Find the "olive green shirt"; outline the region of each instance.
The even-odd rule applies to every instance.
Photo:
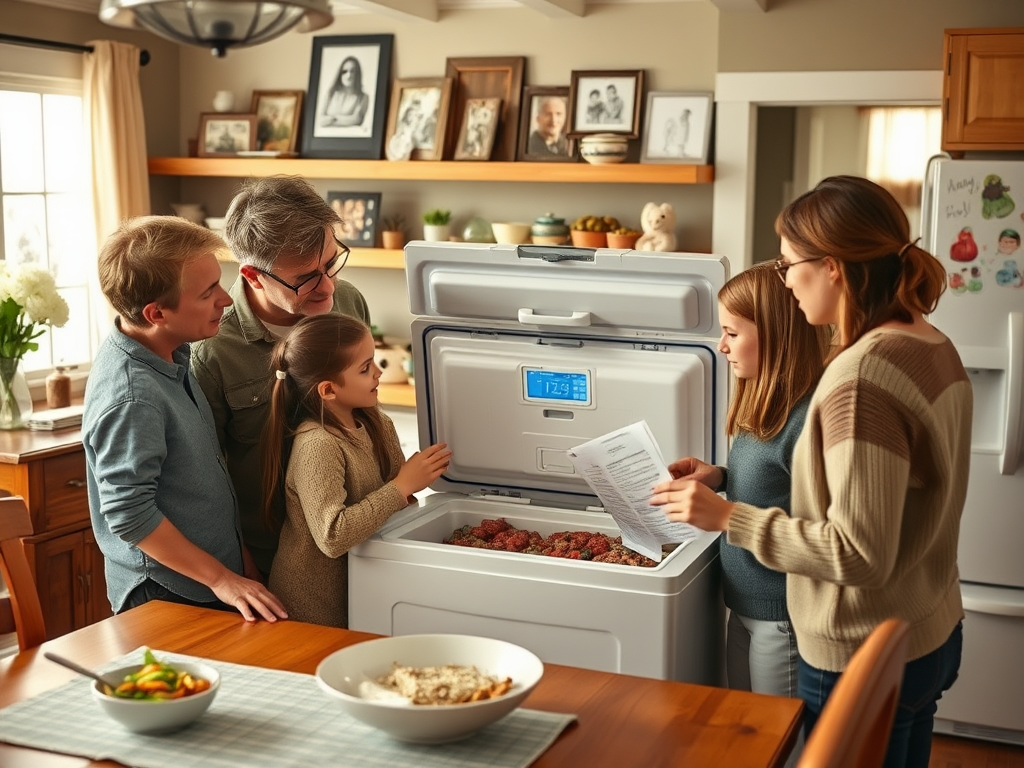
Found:
[[[191,371],[203,390],[212,410],[218,437],[238,499],[243,539],[263,575],[269,574],[279,536],[267,528],[262,519],[263,500],[260,443],[262,429],[269,416],[269,399],[273,374],[270,368],[271,354],[277,339],[254,313],[247,300],[244,277],[239,276],[228,292],[234,303],[224,310],[218,335],[192,344]],[[346,281],[337,280],[333,311],[355,317],[370,325],[369,312],[365,299],[355,287]],[[284,517],[283,498],[275,506],[275,519],[281,521]]]

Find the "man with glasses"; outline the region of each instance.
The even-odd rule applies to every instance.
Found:
[[[350,250],[335,235],[342,222],[336,213],[308,182],[299,177],[278,176],[248,181],[232,201],[226,217],[225,237],[240,266],[239,275],[229,292],[234,303],[224,313],[218,334],[193,346],[191,368],[211,405],[219,438],[238,497],[243,537],[262,575],[268,575],[277,546],[279,525],[284,513],[283,497],[275,503],[275,526],[273,530],[262,520],[263,494],[260,441],[263,425],[268,417],[271,378],[270,357],[275,342],[303,317],[337,312],[371,323],[365,299],[351,283],[335,279],[344,265]]]

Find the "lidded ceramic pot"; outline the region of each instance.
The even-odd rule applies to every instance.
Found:
[[[531,226],[530,232],[534,243],[541,244],[562,244],[568,241],[570,234],[570,228],[565,222],[564,218],[555,217],[551,212],[537,218]]]

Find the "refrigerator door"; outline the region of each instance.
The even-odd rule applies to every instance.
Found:
[[[975,389],[970,483],[960,534],[959,562],[962,580],[975,583],[1024,588],[1024,561],[1019,556],[1019,542],[1024,540],[1024,513],[1019,502],[1024,495],[1024,471],[1022,467],[1022,382],[1024,371],[1024,251],[1019,245],[1024,225],[1020,217],[1024,202],[1024,162],[939,160],[931,164],[925,201],[931,205],[926,215],[925,246],[941,260],[946,270],[947,288],[930,320],[955,343]]]

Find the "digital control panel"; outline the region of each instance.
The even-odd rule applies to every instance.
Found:
[[[592,389],[591,372],[587,370],[564,370],[523,366],[522,371],[524,400],[532,402],[572,404],[579,405],[590,405],[592,401]]]

